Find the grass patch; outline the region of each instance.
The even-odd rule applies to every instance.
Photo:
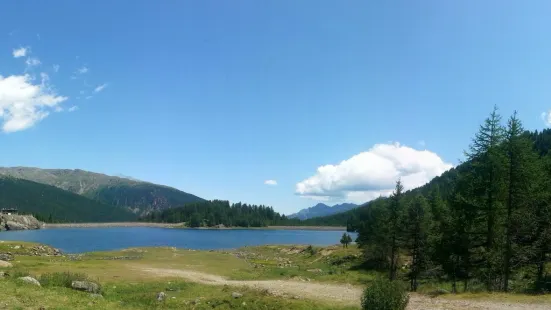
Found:
[[[83,273],[76,273],[65,271],[67,272],[61,272],[45,273],[41,275],[38,279],[41,285],[46,287],[50,286],[51,287],[62,287],[71,288],[73,281],[90,281],[88,276]],[[92,281],[98,285],[97,281]]]

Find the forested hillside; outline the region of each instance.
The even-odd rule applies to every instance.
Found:
[[[164,209],[182,205],[191,202],[202,201],[203,199],[188,193],[166,186],[140,181],[133,180],[126,178],[117,177],[76,169],[77,170],[63,169],[45,169],[26,167],[5,167],[0,169],[0,175],[5,175],[54,186],[95,200],[101,203],[123,208],[130,210],[134,213],[142,215],[152,211]]]
[[[214,200],[186,204],[185,206],[165,210],[151,213],[141,218],[142,221],[174,223],[186,222],[191,227],[212,227],[218,225],[223,225],[227,227],[260,227],[285,224],[289,222],[300,222],[299,220],[289,221],[283,216],[276,212],[270,207],[260,205],[250,205],[243,203],[238,203],[230,204],[228,201]]]
[[[423,280],[451,281],[453,290],[467,290],[484,288],[489,291],[504,291],[549,290],[546,266],[550,259],[551,246],[551,156],[548,151],[551,146],[551,130],[529,133],[524,131],[521,122],[515,113],[507,121],[503,121],[496,108],[482,125],[466,152],[466,162],[420,188],[404,193],[399,179],[392,197],[375,200],[354,211],[322,219],[328,222],[347,219],[350,229],[358,231],[358,243],[365,251],[365,267],[386,270],[390,279],[407,278],[414,292]],[[401,268],[406,263],[407,269]]]
[[[23,213],[30,213],[36,216],[39,220],[51,222],[102,222],[125,221],[135,220],[136,216],[127,210],[103,204],[73,193],[51,186],[26,180],[9,177],[0,177],[0,205],[4,208],[16,207]]]

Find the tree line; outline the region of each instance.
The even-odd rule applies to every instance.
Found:
[[[300,220],[292,220],[274,211],[272,207],[261,205],[248,204],[239,202],[231,204],[227,201],[219,200],[207,201],[189,203],[181,207],[167,209],[151,213],[142,217],[141,221],[176,223],[186,222],[191,227],[211,227],[219,225],[223,225],[227,227],[263,227],[271,225],[286,225],[290,223],[300,222]]]
[[[524,130],[516,112],[504,123],[496,107],[480,127],[466,153],[466,161],[456,168],[419,189],[405,192],[399,179],[390,199],[379,199],[362,208],[346,215],[350,228],[359,233],[357,242],[364,252],[365,267],[386,270],[391,281],[403,276],[409,280],[411,290],[415,291],[423,279],[434,279],[451,282],[453,292],[458,291],[460,283],[464,291],[470,290],[472,285],[482,286],[489,291],[504,291],[534,289],[541,291],[547,288],[546,263],[550,261],[551,243],[551,156],[548,151],[551,146],[551,131],[530,133]]]

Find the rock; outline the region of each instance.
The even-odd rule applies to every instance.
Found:
[[[42,223],[37,220],[34,216],[30,215],[16,215],[0,214],[0,227],[4,230],[18,230],[39,229],[42,227]]]
[[[243,301],[242,306],[246,306],[247,305],[245,301],[244,303]]]
[[[238,298],[242,297],[244,295],[242,294],[237,292],[233,292],[232,295],[232,297],[237,299]]]
[[[0,279],[3,278],[8,275],[6,272],[2,271],[0,271]]]
[[[0,253],[0,260],[7,261],[12,261],[13,259],[13,255],[10,253]]]
[[[12,267],[13,265],[9,262],[1,260],[0,261],[0,267]]]
[[[89,292],[90,293],[95,293],[95,294],[99,293],[100,289],[99,285],[93,282],[87,281],[73,281],[71,285],[72,288],[76,290]]]
[[[104,298],[101,294],[93,293],[89,295],[91,296],[90,297],[94,299],[102,299]]]
[[[166,296],[167,295],[163,292],[159,292],[156,297],[157,301],[161,301],[165,300]]]
[[[32,277],[28,276],[24,277],[17,278],[20,280],[24,282],[38,286],[41,286],[39,282],[39,281]]]
[[[306,270],[309,272],[316,273],[321,273],[322,271],[322,270],[318,268],[316,269],[310,269]]]

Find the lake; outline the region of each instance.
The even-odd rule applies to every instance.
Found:
[[[0,240],[7,240],[36,242],[49,245],[59,249],[66,253],[78,253],[94,251],[105,251],[136,247],[165,246],[193,249],[229,249],[250,246],[270,244],[308,244],[322,246],[338,244],[343,231],[288,230],[250,229],[239,229],[217,230],[155,228],[150,227],[111,227],[107,228],[52,228],[37,230],[31,230],[0,232]],[[351,234],[354,240],[356,234]]]

